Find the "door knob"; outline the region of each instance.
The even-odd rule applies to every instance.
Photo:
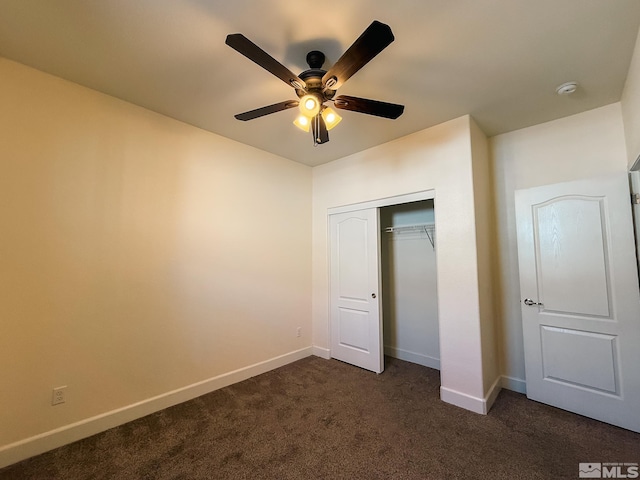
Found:
[[[374,300],[376,298],[376,294],[374,293],[372,293],[371,296]]]
[[[528,306],[535,306],[535,305],[539,306],[543,306],[543,304],[539,302],[536,302],[528,298],[524,299],[524,304]]]

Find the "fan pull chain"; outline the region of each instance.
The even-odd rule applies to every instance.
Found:
[[[313,131],[311,132],[315,132],[314,139],[313,138],[314,143],[314,147],[318,146],[320,142],[319,134],[320,130],[320,122],[319,120],[320,114],[319,114],[314,117],[313,121],[315,122],[315,128],[311,130]]]

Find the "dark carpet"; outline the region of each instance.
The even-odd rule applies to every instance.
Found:
[[[0,479],[394,479],[577,479],[579,462],[640,462],[640,435],[528,400],[522,394],[502,391],[488,416],[481,416],[439,401],[439,371],[387,357],[385,373],[377,375],[337,361],[311,357],[0,470]]]

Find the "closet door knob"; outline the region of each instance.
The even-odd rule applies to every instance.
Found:
[[[376,298],[376,294],[374,293],[371,294],[371,295],[374,300]]]

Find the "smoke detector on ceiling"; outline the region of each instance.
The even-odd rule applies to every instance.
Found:
[[[577,90],[578,84],[577,82],[568,82],[561,85],[556,88],[556,93],[559,95],[569,95],[573,93]]]

